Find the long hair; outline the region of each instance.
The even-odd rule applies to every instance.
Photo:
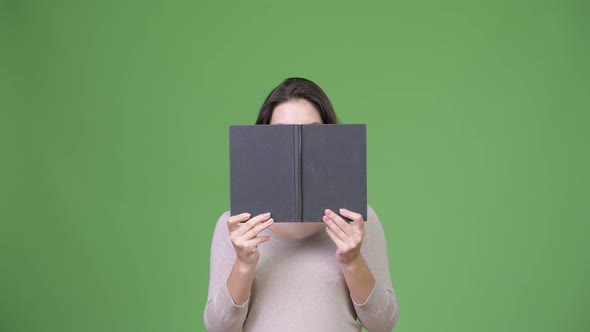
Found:
[[[316,84],[310,80],[303,78],[293,77],[285,80],[270,92],[260,109],[256,124],[270,124],[273,112],[276,106],[282,103],[299,99],[304,99],[313,104],[316,109],[319,113],[322,120],[323,124],[335,124],[339,122],[329,99],[321,88]]]

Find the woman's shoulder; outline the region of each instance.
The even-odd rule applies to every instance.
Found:
[[[219,225],[223,224],[223,226],[226,226],[228,220],[231,215],[229,209],[228,211],[224,211],[219,217],[216,224],[216,227],[219,227]]]
[[[367,204],[367,218],[365,224],[365,233],[383,233],[382,223],[375,210],[370,204]]]
[[[367,222],[370,221],[374,221],[380,223],[379,217],[378,216],[374,208],[369,204],[367,204]]]
[[[225,211],[220,215],[220,216],[218,220],[218,222],[222,220],[228,221],[227,220],[231,215],[231,211],[229,210]]]
[[[229,234],[227,224],[228,219],[230,216],[230,211],[224,211],[219,217],[214,228],[214,241],[222,240],[225,242],[229,241]]]

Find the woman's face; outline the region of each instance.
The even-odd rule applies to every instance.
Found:
[[[280,104],[276,106],[273,112],[270,123],[271,125],[278,124],[305,124],[322,123],[321,117],[315,106],[305,99],[297,99]],[[270,226],[271,231],[281,236],[289,238],[303,238],[323,230],[325,226],[323,222],[278,222]]]

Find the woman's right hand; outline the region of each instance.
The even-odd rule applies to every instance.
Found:
[[[270,217],[270,213],[261,214],[251,218],[249,212],[237,215],[228,217],[228,227],[230,238],[236,252],[238,262],[247,267],[254,268],[257,264],[260,257],[260,253],[257,247],[260,244],[269,240],[270,236],[264,236],[258,237],[258,234],[273,224],[274,220]],[[242,222],[246,223],[239,225]]]

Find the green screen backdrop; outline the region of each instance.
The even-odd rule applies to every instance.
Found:
[[[286,77],[301,76],[314,80],[327,92],[343,122],[368,124],[368,199],[381,218],[387,236],[391,274],[400,305],[400,318],[395,331],[589,331],[590,229],[590,7],[587,1],[443,1],[333,2],[308,1],[228,2],[196,1],[64,1],[2,0],[0,4],[0,330],[8,332],[65,331],[202,331],[208,281],[209,246],[215,221],[229,206],[228,125],[253,123],[266,94]]]

